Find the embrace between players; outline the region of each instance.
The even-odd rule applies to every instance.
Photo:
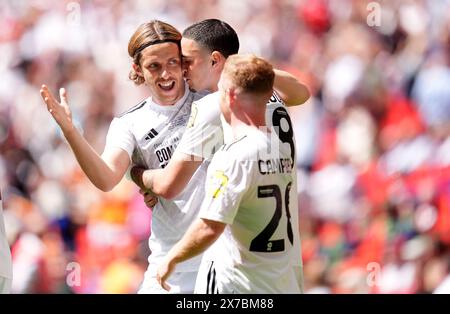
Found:
[[[129,41],[128,52],[133,61],[129,77],[137,84],[144,84],[150,89],[150,97],[112,120],[102,155],[97,154],[73,124],[65,90],[61,88],[59,103],[44,84],[40,91],[49,111],[60,127],[84,172],[93,184],[103,191],[109,191],[119,183],[129,168],[133,180],[140,188],[147,206],[153,209],[151,231],[149,265],[138,293],[276,293],[302,293],[302,266],[298,219],[297,181],[295,161],[295,143],[292,125],[286,106],[300,105],[310,97],[307,89],[290,74],[273,68],[267,61],[252,55],[238,55],[239,41],[236,32],[225,22],[213,18],[191,25],[181,34],[169,24],[156,20],[140,25]]]

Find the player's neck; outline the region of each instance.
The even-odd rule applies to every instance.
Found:
[[[207,89],[210,93],[213,93],[218,91],[218,86],[216,85],[219,83],[217,83],[215,84],[214,84]]]
[[[257,131],[261,130],[261,128],[265,127],[265,123],[261,124],[249,123],[245,123],[241,121],[237,120],[239,121],[231,121],[231,125],[232,133],[233,140],[236,140],[244,136]]]
[[[258,128],[262,127],[266,125],[265,118],[265,113],[262,113],[254,111],[238,111],[233,114],[231,118],[230,123],[231,126],[236,125],[234,126],[239,127],[241,125],[251,127]]]

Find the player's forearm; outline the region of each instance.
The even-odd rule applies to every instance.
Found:
[[[182,153],[178,153],[176,152],[169,163],[164,169],[146,170],[142,176],[142,182],[144,189],[150,189],[153,193],[166,199],[172,199],[182,192],[188,184],[190,180],[202,162],[201,160],[192,160],[195,159]]]
[[[166,199],[172,199],[175,197],[186,187],[188,180],[182,180],[179,176],[179,180],[176,179],[176,176],[172,175],[165,169],[160,169],[142,170],[141,174],[138,173],[139,169],[132,168],[132,176],[133,180],[138,186],[144,190],[149,190],[157,196],[162,197]]]
[[[204,252],[208,247],[212,245],[223,232],[226,225],[222,223],[203,219],[199,219],[193,223],[186,232],[182,239],[169,251],[168,256],[169,261],[176,264],[185,261],[198,255]]]
[[[79,132],[75,127],[69,131],[63,132],[79,164],[83,171],[92,183],[99,189],[106,192],[111,190],[119,182],[122,177],[115,173],[111,168],[91,146]]]
[[[274,71],[275,73],[274,88],[280,96],[287,106],[294,106],[302,104],[307,101],[310,96],[309,89],[296,78],[291,74],[285,71],[275,69]]]

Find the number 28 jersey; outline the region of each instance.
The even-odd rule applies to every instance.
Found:
[[[196,293],[302,293],[301,271],[298,261],[302,259],[298,256],[300,245],[298,225],[298,205],[296,185],[296,173],[294,143],[291,131],[292,127],[285,110],[272,113],[281,117],[275,117],[275,125],[284,118],[286,125],[282,128],[274,128],[267,132],[256,130],[222,147],[214,156],[208,169],[206,185],[206,195],[200,214],[201,218],[227,223],[224,232],[205,254],[201,270],[197,279]]]
[[[203,158],[209,161],[217,150],[225,143],[229,143],[231,139],[231,132],[230,127],[222,118],[219,101],[219,95],[217,92],[208,95],[194,102],[192,106],[191,115],[186,129],[181,140],[177,150],[185,154]],[[267,126],[274,129],[275,134],[279,134],[279,139],[289,151],[288,153],[295,162],[295,144],[294,134],[290,118],[286,107],[275,91],[267,104],[265,117]],[[292,257],[294,266],[302,267],[301,251],[301,247],[298,233],[294,233],[294,237],[298,239],[295,249],[296,251]],[[296,183],[292,185],[292,190],[296,191],[297,187]],[[297,206],[297,194],[292,201]],[[208,165],[208,162],[203,163]]]

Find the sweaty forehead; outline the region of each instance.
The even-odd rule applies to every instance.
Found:
[[[141,54],[141,63],[143,64],[147,62],[158,62],[158,61],[162,62],[169,59],[174,58],[179,58],[179,49],[177,43],[168,42],[167,43],[163,43],[152,45],[144,49]]]

